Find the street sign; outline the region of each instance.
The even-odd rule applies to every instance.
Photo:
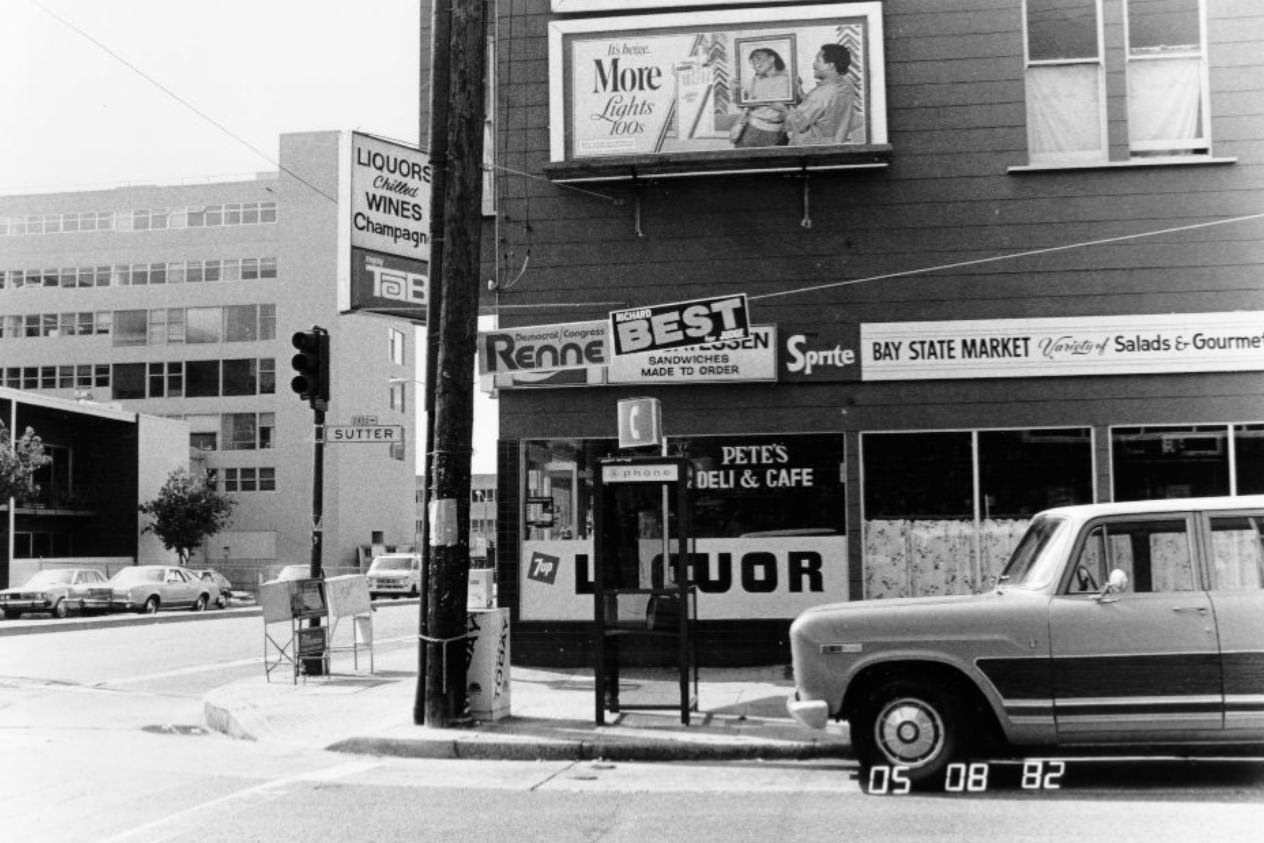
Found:
[[[386,443],[391,444],[402,442],[404,437],[404,427],[399,425],[355,426],[348,425],[344,426],[326,425],[324,429],[324,437],[326,444],[352,443]]]

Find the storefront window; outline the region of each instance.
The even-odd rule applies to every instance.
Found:
[[[864,573],[866,598],[896,597],[979,592],[991,586],[1035,513],[1052,506],[1092,502],[1092,438],[1088,428],[962,432],[876,433],[862,435],[864,502]]]
[[[1234,426],[1235,464],[1236,472],[1237,494],[1255,494],[1264,493],[1264,424],[1251,424]]]
[[[668,453],[689,458],[692,464],[692,543],[688,559],[690,581],[698,588],[698,618],[791,618],[812,605],[848,599],[844,437],[840,434],[804,434],[783,436],[745,435],[668,439]],[[523,442],[523,540],[521,556],[521,614],[527,620],[591,620],[595,543],[593,532],[594,480],[602,457],[619,454],[614,439],[566,440]],[[658,490],[647,486],[636,526],[640,557],[637,568],[659,570],[662,560],[662,508]]]
[[[1228,429],[1225,425],[1159,427],[1155,426],[1112,428],[1112,453],[1113,499],[1119,501],[1222,495],[1231,494],[1227,443]]]

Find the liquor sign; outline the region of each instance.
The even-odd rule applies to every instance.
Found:
[[[341,312],[354,311],[392,315],[424,325],[429,288],[431,169],[427,152],[357,132],[346,132],[341,138],[339,193],[339,268],[338,305]]]

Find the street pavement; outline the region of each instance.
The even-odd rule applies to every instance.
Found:
[[[510,668],[508,716],[456,728],[436,728],[412,722],[417,690],[416,648],[404,647],[374,652],[371,671],[366,653],[334,653],[328,676],[297,678],[289,665],[214,689],[203,697],[205,726],[237,738],[364,754],[424,758],[511,760],[630,760],[653,761],[834,758],[851,756],[846,726],[827,733],[806,729],[788,717],[784,703],[793,690],[784,666],[741,668],[700,668],[695,710],[688,725],[681,722],[678,674],[673,670],[623,670],[620,686],[623,704],[674,705],[670,708],[605,713],[605,725],[596,725],[593,669]]]
[[[824,732],[803,728],[788,716],[784,704],[794,690],[785,665],[739,668],[699,668],[697,685],[689,688],[695,704],[687,725],[681,722],[677,671],[623,668],[619,695],[624,706],[649,703],[670,708],[605,712],[605,725],[597,725],[593,668],[547,669],[510,665],[508,717],[474,721],[468,726],[441,729],[412,722],[417,692],[417,648],[392,644],[365,651],[333,651],[328,676],[296,678],[290,663],[216,688],[203,697],[204,725],[238,739],[355,753],[400,757],[507,760],[631,760],[654,761],[851,758],[847,725],[839,724]],[[209,613],[170,612],[153,615],[112,615],[55,621],[45,618],[0,621],[0,635],[20,635],[49,630],[49,624],[65,630],[131,625],[198,622],[260,613],[258,606],[248,604]]]

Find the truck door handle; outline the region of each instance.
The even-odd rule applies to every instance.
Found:
[[[1207,611],[1206,607],[1173,607],[1173,611],[1177,613],[1197,613],[1201,615],[1206,615]]]

